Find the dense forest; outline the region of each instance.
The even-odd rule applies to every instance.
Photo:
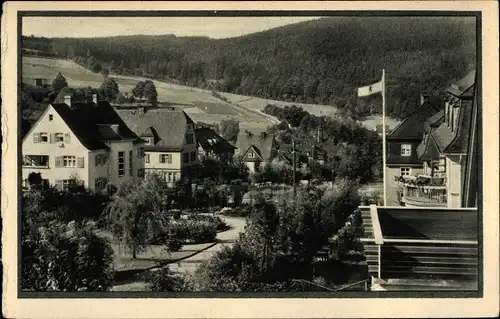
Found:
[[[25,53],[36,52],[72,59],[95,72],[108,69],[113,73],[145,76],[203,88],[288,101],[333,105],[353,109],[359,114],[379,113],[381,109],[380,95],[361,99],[356,97],[356,88],[379,80],[382,68],[386,68],[387,80],[387,100],[388,114],[396,118],[402,118],[415,109],[419,94],[425,93],[438,98],[440,91],[475,67],[476,52],[475,23],[474,18],[412,17],[330,17],[294,24],[244,36],[224,39],[211,39],[207,37],[178,37],[173,35],[155,36],[121,36],[102,38],[51,38],[23,37],[22,45]]]

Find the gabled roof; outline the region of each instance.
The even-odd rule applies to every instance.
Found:
[[[417,150],[420,153],[419,156],[422,160],[436,159],[440,153],[447,154],[462,154],[467,153],[468,146],[471,127],[471,122],[474,100],[469,99],[469,95],[475,93],[475,86],[473,82],[470,86],[470,77],[474,72],[468,74],[465,78],[460,81],[456,88],[465,88],[460,95],[453,98],[460,101],[460,106],[457,108],[459,113],[456,130],[453,133],[444,120],[444,115],[439,120],[437,115],[445,113],[440,112],[426,122],[427,129],[429,130],[429,137],[427,141],[423,141]]]
[[[183,148],[185,140],[185,135],[189,124],[194,125],[192,119],[183,111],[179,109],[167,108],[160,108],[156,109],[150,109],[144,112],[136,109],[117,109],[117,113],[130,128],[139,135],[143,134],[149,130],[158,135],[158,139],[152,147],[146,147],[147,150],[168,151],[179,151]]]
[[[253,146],[257,150],[264,161],[270,160],[273,154],[274,142],[274,135],[270,134],[256,134],[240,133],[238,136],[236,146],[241,154],[245,154],[249,148]]]
[[[244,157],[249,153],[251,152],[256,154],[259,158],[257,159],[262,160],[264,160],[260,151],[256,146],[252,145],[246,150],[247,151],[243,153],[243,157]]]
[[[426,102],[415,110],[415,111],[403,120],[392,132],[388,134],[387,139],[390,140],[418,140],[422,138],[424,131],[424,127],[423,123],[428,119],[433,116],[440,111],[439,107],[433,104]]]
[[[84,103],[74,103],[71,107],[63,103],[52,104],[53,108],[65,122],[82,144],[89,150],[102,149],[107,148],[105,142],[111,141],[130,140],[141,142],[139,138],[121,119],[107,101],[101,101],[96,104],[92,102]],[[110,125],[118,125],[118,132],[117,134]]]
[[[233,153],[236,148],[218,134],[212,129],[207,127],[201,127],[195,129],[196,139],[200,147],[206,152],[212,151],[217,154],[226,153]]]

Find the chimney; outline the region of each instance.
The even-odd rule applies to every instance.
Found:
[[[425,94],[421,94],[420,97],[420,105],[422,105],[428,102],[429,102],[429,96]]]
[[[114,133],[115,132],[117,134],[119,134],[119,125],[117,124],[111,124],[110,126]]]
[[[97,94],[93,94],[92,97],[92,102],[95,104],[99,103],[98,102],[98,96]]]
[[[64,103],[71,107],[72,103],[72,99],[71,95],[67,95],[65,96],[64,97]]]

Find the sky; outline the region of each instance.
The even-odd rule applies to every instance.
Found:
[[[258,32],[285,25],[314,19],[318,17],[23,17],[22,26],[22,34],[26,36],[63,37],[99,37],[123,35],[158,35],[173,34],[177,36],[206,36],[217,39],[233,37]]]

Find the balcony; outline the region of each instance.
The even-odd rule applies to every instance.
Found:
[[[23,157],[23,168],[46,169],[50,168],[49,167],[49,156],[47,155],[26,155],[24,156]]]
[[[397,178],[397,181],[401,183],[402,188],[402,192],[400,195],[400,199],[401,203],[408,207],[447,207],[447,187],[443,178],[432,178],[420,175],[421,176],[405,176]]]

